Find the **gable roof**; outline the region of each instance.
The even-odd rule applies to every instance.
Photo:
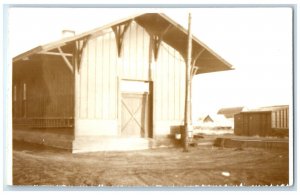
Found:
[[[206,114],[208,115],[204,115],[198,119],[199,124],[204,125],[204,124],[210,126],[231,126],[232,124],[232,122],[227,118],[223,115],[213,114]]]
[[[208,122],[217,122],[224,121],[228,121],[224,115],[212,114],[209,114],[205,115],[199,118],[199,121]]]
[[[163,33],[162,40],[163,41],[171,46],[179,52],[182,56],[186,56],[187,50],[187,44],[188,34],[187,30],[180,25],[164,14],[160,13],[146,13],[142,14],[137,14],[127,18],[105,25],[99,28],[94,29],[72,37],[68,37],[55,42],[40,46],[36,47],[13,58],[13,62],[15,62],[30,56],[34,54],[38,54],[42,52],[46,52],[51,50],[71,43],[89,36],[94,36],[99,35],[103,33],[112,27],[118,25],[126,23],[133,20],[143,27],[149,33],[160,35]],[[198,68],[196,74],[228,70],[233,70],[232,65],[227,62],[207,46],[194,36],[192,38],[192,59],[195,59],[195,64]]]
[[[286,109],[289,109],[289,105],[275,105],[273,106],[269,106],[256,108],[254,109],[250,109],[249,112],[255,112],[253,111],[258,112],[262,111],[260,112],[269,111],[274,111]]]
[[[243,111],[244,109],[244,107],[230,107],[226,108],[221,108],[217,113],[217,114],[222,115],[226,116],[224,117],[230,118],[234,117],[234,115],[239,113]]]

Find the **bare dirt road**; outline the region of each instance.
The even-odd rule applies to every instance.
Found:
[[[13,161],[13,185],[56,185],[79,186],[96,186],[100,185],[109,186],[185,186],[212,185],[264,185],[275,185],[288,184],[288,178],[289,174],[288,165],[289,158],[288,151],[278,150],[278,151],[262,149],[247,148],[240,150],[233,148],[221,148],[199,146],[191,148],[189,152],[182,152],[182,148],[163,148],[141,151],[119,152],[101,152],[81,154],[72,154],[67,151],[26,144],[19,142],[14,142]]]

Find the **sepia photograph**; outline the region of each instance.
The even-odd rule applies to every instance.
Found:
[[[5,129],[11,148],[11,171],[6,173],[10,177],[12,186],[51,186],[115,188],[129,187],[162,188],[192,187],[200,190],[204,187],[228,186],[237,188],[254,186],[259,187],[290,187],[294,185],[294,106],[293,102],[294,62],[294,7],[286,5],[275,7],[232,7],[212,6],[156,8],[81,7],[77,6],[64,7],[12,6],[8,8],[8,52],[11,64],[10,100],[6,101],[11,103],[11,129]]]

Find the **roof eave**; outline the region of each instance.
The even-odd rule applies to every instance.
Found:
[[[41,46],[36,47],[13,58],[13,62],[23,59],[32,55],[51,50],[52,49],[63,46],[69,43],[83,38],[89,36],[100,33],[101,32],[111,27],[128,21],[144,15],[146,13],[139,13],[126,18],[108,24],[96,29],[88,31],[72,37],[70,37],[54,42]],[[229,70],[233,70],[235,69],[231,67],[233,66],[217,54],[206,45],[194,36],[192,36],[193,40],[202,47],[214,56],[220,63],[222,67],[223,68],[213,69],[208,69],[203,71],[199,70],[198,70],[196,74],[200,74],[212,72],[224,71]],[[187,36],[187,30],[167,16],[165,14],[161,13],[155,13],[157,14],[161,17],[168,21],[169,23],[173,25]],[[202,66],[198,66],[196,63],[196,66],[200,67]]]

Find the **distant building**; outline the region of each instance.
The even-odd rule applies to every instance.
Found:
[[[211,117],[210,115],[206,115],[201,117],[197,120],[200,122],[205,123],[215,122],[214,121]]]
[[[219,129],[225,128],[224,129],[232,128],[233,126],[233,121],[232,121],[229,119],[228,119],[222,115],[212,114],[208,114],[203,116],[198,119],[198,125],[203,127],[207,127]]]
[[[234,133],[237,135],[241,135],[252,136],[256,135],[263,136],[287,136],[289,129],[289,105],[280,105],[274,106],[264,107],[253,109],[236,114],[234,118]]]

